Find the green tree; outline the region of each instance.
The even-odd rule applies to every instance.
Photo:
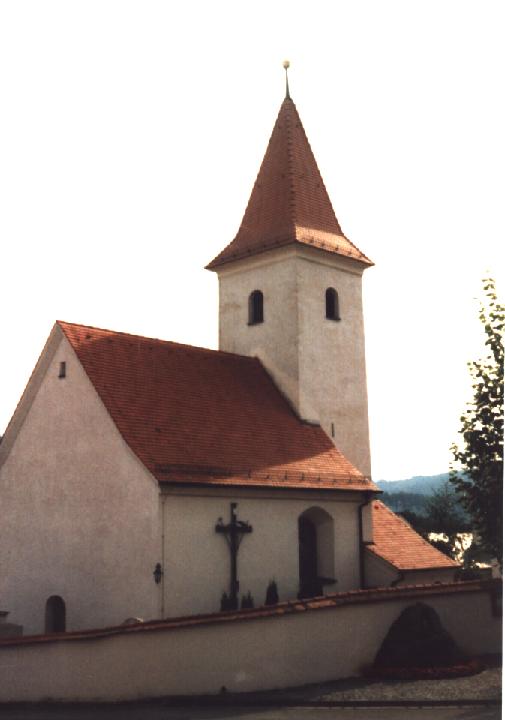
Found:
[[[477,533],[481,547],[502,562],[502,504],[503,482],[503,365],[504,358],[503,335],[505,319],[505,306],[498,302],[494,280],[486,277],[483,281],[485,300],[481,304],[479,317],[485,329],[487,353],[484,358],[468,363],[472,380],[473,397],[461,418],[461,429],[462,441],[461,447],[455,444],[451,447],[455,462],[451,470],[450,480],[460,493],[463,505],[471,517],[473,529]]]
[[[461,510],[458,500],[458,496],[451,484],[448,481],[432,493],[432,495],[427,497],[426,504],[427,523],[431,532],[438,533],[443,533],[450,537],[458,533],[469,531],[468,523]]]
[[[399,513],[412,527],[435,547],[451,558],[456,559],[460,556],[462,551],[460,534],[467,532],[471,529],[462,509],[460,498],[450,483],[446,482],[440,487],[433,491],[430,496],[424,496],[424,514],[420,515],[410,510],[405,510]],[[443,534],[448,537],[446,541],[441,539],[435,540],[429,537],[432,533]]]

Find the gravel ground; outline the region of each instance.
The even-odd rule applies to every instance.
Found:
[[[291,701],[300,700],[304,702],[312,701],[319,702],[371,701],[434,700],[499,700],[501,696],[502,672],[501,667],[487,668],[479,673],[471,676],[440,680],[390,681],[376,681],[359,678],[351,678],[322,684],[265,693],[255,693],[250,695],[262,700],[270,698],[278,703],[283,699]]]

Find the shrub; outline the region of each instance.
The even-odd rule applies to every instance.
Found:
[[[241,608],[243,609],[250,608],[254,608],[254,601],[250,591],[248,591],[247,595],[243,595],[242,597],[241,604]]]
[[[233,598],[228,596],[224,591],[221,597],[220,610],[225,611],[233,610],[237,609],[237,602]]]
[[[275,580],[271,580],[267,588],[266,592],[265,605],[276,605],[279,601],[278,589]]]

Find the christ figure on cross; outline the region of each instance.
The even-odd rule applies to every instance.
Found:
[[[238,549],[245,533],[252,533],[252,526],[247,522],[238,520],[236,512],[237,503],[230,503],[230,522],[225,526],[221,517],[215,527],[215,531],[224,535],[230,549],[230,604],[235,610],[238,606],[238,600],[239,582],[237,576],[237,563]]]

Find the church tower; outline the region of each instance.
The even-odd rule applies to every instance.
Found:
[[[221,350],[259,357],[299,416],[307,422],[320,424],[339,450],[365,475],[370,476],[370,459],[363,314],[362,307],[362,273],[372,263],[342,232],[286,82],[286,97],[282,104],[237,236],[207,267],[217,272],[219,279],[219,346]]]

